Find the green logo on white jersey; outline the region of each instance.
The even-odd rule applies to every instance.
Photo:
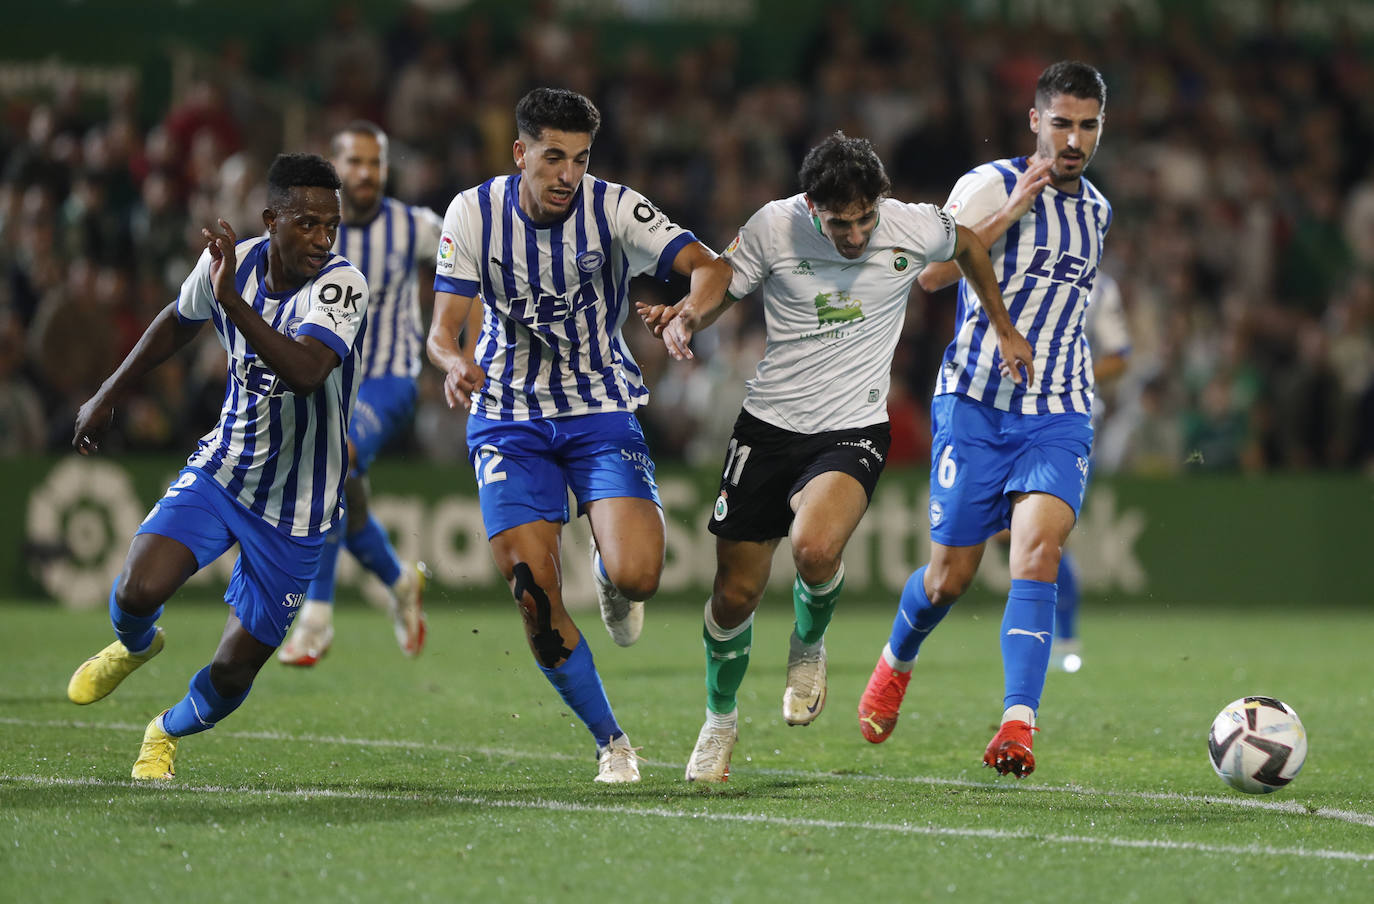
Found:
[[[815,296],[818,324],[823,326],[844,323],[854,322],[865,319],[860,300],[853,298],[845,290],[832,293],[820,293]]]

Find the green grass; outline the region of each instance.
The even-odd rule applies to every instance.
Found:
[[[756,621],[753,663],[741,696],[741,735],[728,785],[697,788],[681,778],[704,708],[699,605],[654,607],[639,645],[616,649],[590,614],[581,616],[618,717],[645,758],[640,785],[596,786],[593,745],[531,663],[512,607],[491,600],[431,612],[430,648],[415,663],[401,659],[380,613],[342,606],[334,652],[313,670],[265,667],[247,704],[218,728],[182,742],[173,783],[135,787],[128,774],[147,720],[180,697],[191,674],[207,661],[224,616],[218,606],[173,603],[164,619],[168,648],[105,701],[80,709],[65,701],[64,686],[76,664],[110,640],[105,615],[18,604],[0,605],[0,649],[9,665],[0,698],[0,874],[7,900],[76,901],[732,901],[951,900],[1064,901],[1369,900],[1374,886],[1374,784],[1367,771],[1374,742],[1368,662],[1371,617],[1355,608],[1251,613],[1183,607],[1091,609],[1084,616],[1086,666],[1078,675],[1050,675],[1036,741],[1039,769],[1022,783],[981,768],[980,756],[1000,713],[999,608],[970,602],[947,619],[922,655],[901,722],[889,743],[871,747],[857,733],[854,706],[891,621],[886,605],[853,605],[839,612],[829,635],[830,695],[826,713],[810,728],[785,727],[778,713],[790,620],[786,601],[769,599]],[[1254,692],[1279,696],[1299,710],[1312,747],[1303,774],[1280,793],[1254,799],[1225,788],[1207,765],[1204,736],[1214,714],[1231,699]]]

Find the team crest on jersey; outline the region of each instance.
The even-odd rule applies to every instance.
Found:
[[[299,329],[303,322],[303,318],[295,317],[289,320],[286,325],[285,334],[291,337],[296,337]]]
[[[891,264],[893,271],[898,274],[904,273],[912,264],[907,252],[903,249],[893,249],[893,257]]]
[[[854,322],[864,319],[861,301],[852,297],[846,291],[837,291],[832,293],[820,293],[816,295],[815,302],[819,326],[827,326]]]
[[[728,514],[728,509],[727,496],[726,492],[722,491],[715,504],[713,515],[713,519],[718,522],[724,520]]]
[[[593,273],[602,267],[605,261],[604,253],[594,250],[583,252],[577,256],[576,261],[578,269],[585,273]]]

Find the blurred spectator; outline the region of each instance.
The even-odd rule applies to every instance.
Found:
[[[814,13],[810,32],[770,46],[796,54],[781,64],[750,43],[755,31],[681,29],[680,34],[584,26],[559,3],[542,0],[513,17],[479,9],[343,3],[308,49],[245,32],[226,37],[190,67],[162,121],[141,121],[136,89],[89,93],[72,73],[8,103],[0,143],[0,313],[4,394],[38,393],[53,448],[66,446],[68,398],[107,352],[175,297],[181,276],[201,251],[198,225],[224,214],[243,236],[260,229],[260,169],[289,134],[320,150],[332,128],[353,117],[384,118],[395,136],[392,193],[442,211],[457,191],[512,168],[513,104],[535,82],[588,92],[605,114],[595,171],[638,186],[718,251],[758,206],[792,192],[801,152],[836,126],[876,141],[901,199],[943,202],[955,181],[977,160],[1027,151],[1026,88],[1049,59],[1080,56],[1100,65],[1111,89],[1094,180],[1114,202],[1115,217],[1107,249],[1128,301],[1135,348],[1115,406],[1098,434],[1100,468],[1164,473],[1189,468],[1374,468],[1374,171],[1367,150],[1374,136],[1369,39],[1350,27],[1326,36],[1300,34],[1281,3],[1266,6],[1270,18],[1247,24],[1197,10],[1152,28],[1123,5],[1068,32],[1048,16],[1000,23],[974,4],[932,13],[936,5],[833,3]],[[711,436],[722,393],[742,389],[759,357],[757,305],[745,301],[693,366],[666,366],[627,328],[654,392],[644,417],[659,456],[713,459],[722,441]],[[222,352],[201,342],[125,407],[117,427],[138,447],[181,446],[188,424],[213,418],[223,396]],[[898,455],[920,458],[928,394],[955,300],[950,292],[911,298],[912,317],[894,363],[892,408]],[[425,454],[461,454],[461,417],[423,401],[416,429]]]

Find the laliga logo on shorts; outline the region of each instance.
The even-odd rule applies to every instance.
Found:
[[[713,515],[713,519],[718,522],[724,520],[728,513],[727,494],[723,491],[718,498],[715,505]]]
[[[605,261],[605,257],[603,253],[599,251],[587,251],[578,255],[576,261],[579,270],[585,273],[591,273],[601,268]]]
[[[929,520],[932,527],[939,525],[943,519],[943,509],[940,503],[932,500],[929,507]]]
[[[303,603],[305,594],[303,592],[299,593],[291,593],[287,594],[283,604],[285,608],[298,608]]]

